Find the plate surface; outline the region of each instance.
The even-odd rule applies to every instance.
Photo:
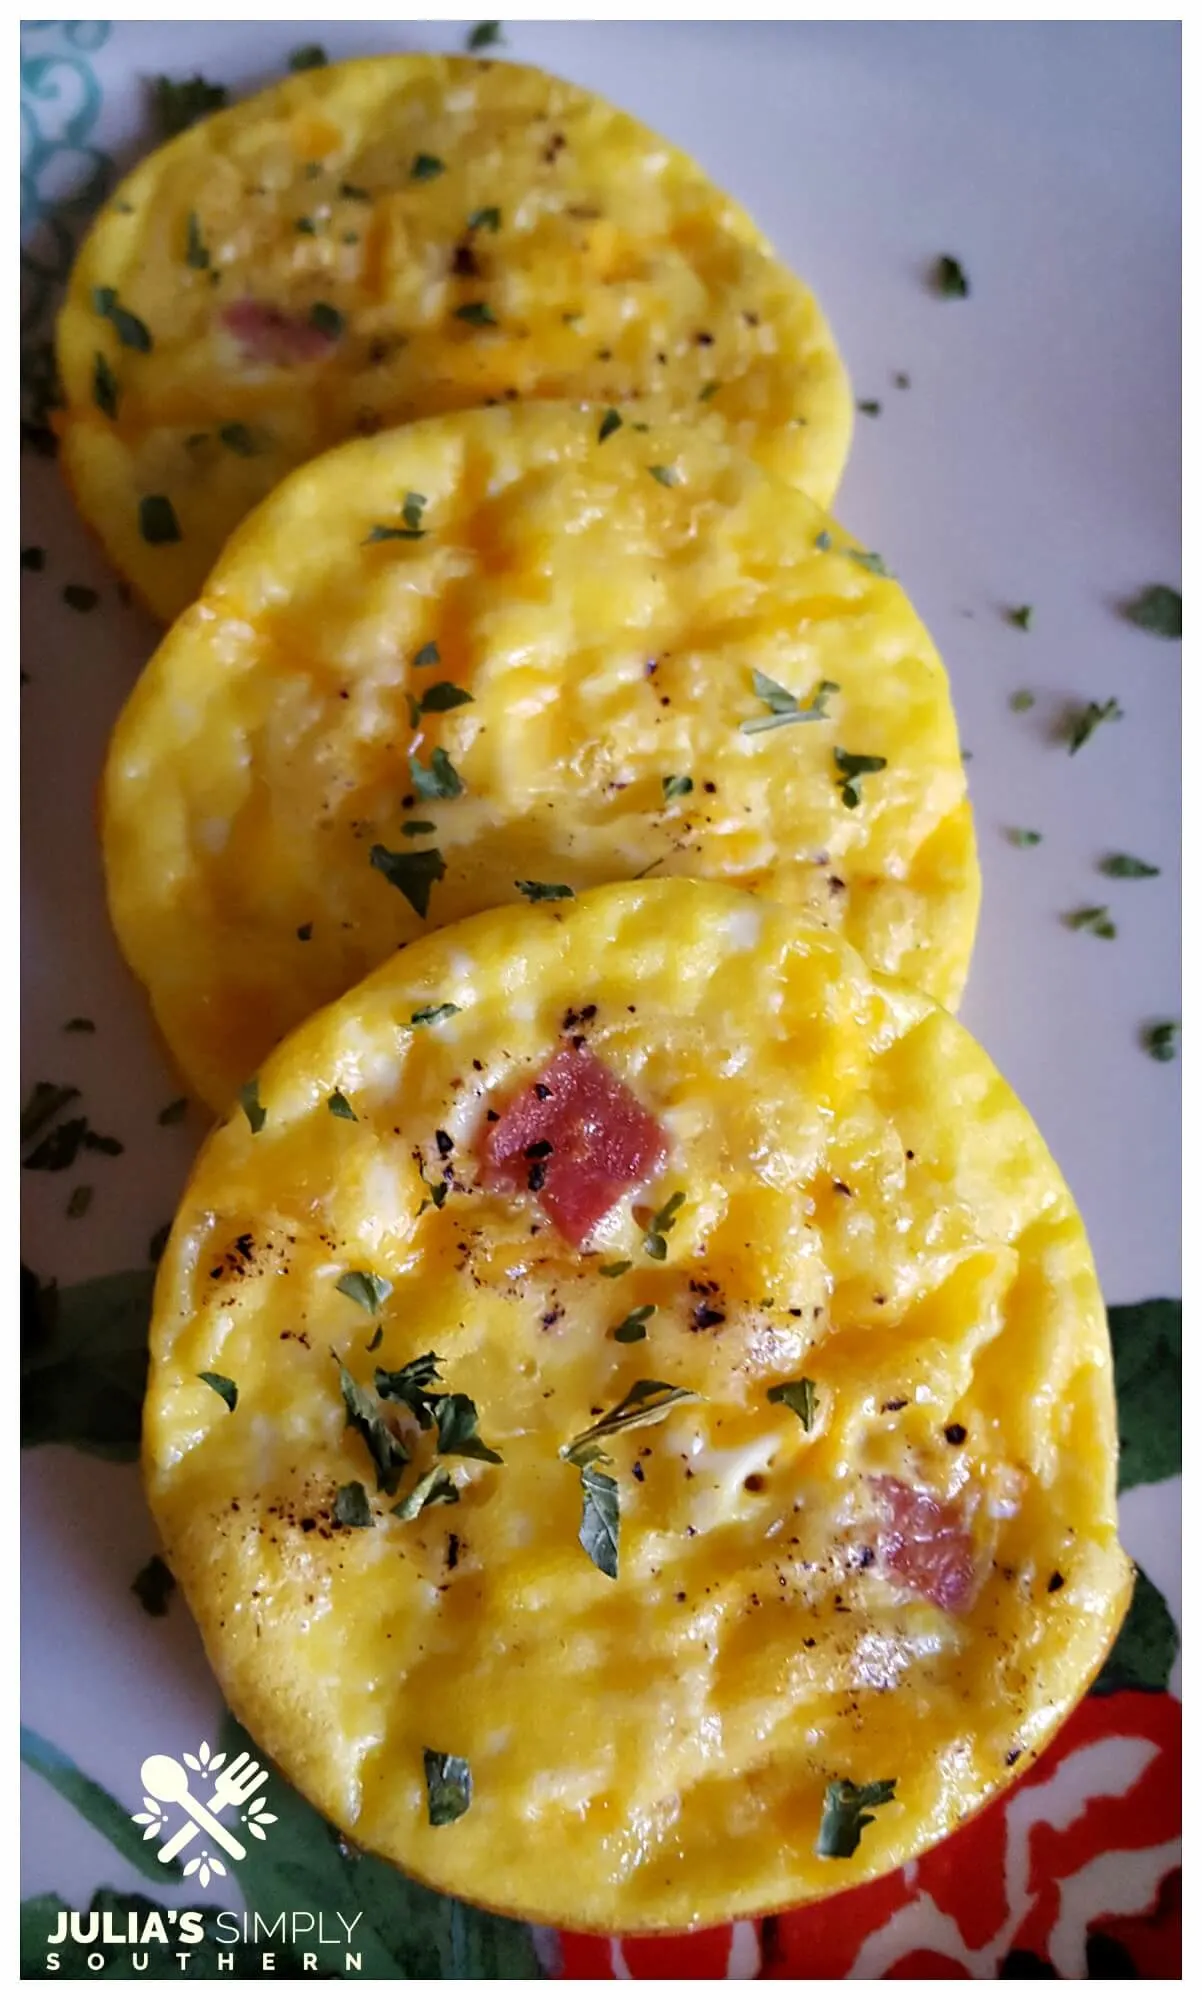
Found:
[[[1120,607],[1150,583],[1180,584],[1179,31],[1175,25],[515,25],[508,49],[607,94],[682,145],[749,207],[828,310],[863,404],[838,515],[900,575],[947,661],[968,750],[985,881],[981,929],[963,1016],[1036,1115],[1082,1207],[1112,1306],[1179,1293],[1179,1066],[1149,1059],[1142,1032],[1178,1014],[1180,648],[1128,621]],[[542,1966],[580,1977],[1038,1975],[1030,1954],[1066,1976],[1174,1976],[1179,1714],[1175,1635],[1180,1587],[1179,1406],[1168,1313],[1116,1320],[1128,1447],[1123,1539],[1150,1581],[1124,1670],[1142,1686],[1089,1699],[1027,1785],[906,1874],[805,1915],[654,1945],[538,1938]],[[134,1468],[48,1440],[23,1455],[23,1715],[31,1735],[23,1791],[24,1969],[43,1969],[59,1907],[84,1912],[100,1885],[170,1907],[233,1910],[359,1912],[363,1975],[529,1977],[539,1970],[526,1934],[452,1910],[337,1852],[274,1778],[266,1789],[276,1818],[245,1863],[175,1886],[127,1815],[142,1808],[139,1767],[150,1753],[226,1743],[219,1699],[186,1614],[149,1617],[129,1586],[154,1547]],[[120,1156],[85,1150],[69,1170],[23,1174],[23,1257],[64,1286],[148,1267],[148,1240],[166,1219],[206,1121],[198,1108],[160,1124],[179,1093],[105,921],[92,803],[108,727],[156,635],[127,604],[70,508],[52,459],[24,453],[22,545],[46,551],[42,569],[23,571],[24,1091],[41,1079],[77,1087],[90,1128],[121,1140]],[[280,73],[299,34],[280,24],[27,24],[21,38],[24,400],[33,419],[51,306],[87,214],[149,137],[147,79],[202,74],[242,92]],[[80,1369],[36,1379],[25,1417],[38,1439],[121,1434],[129,1414],[114,1392],[80,1417]],[[302,33],[333,55],[463,46],[466,25],[311,24]],[[1062,732],[1066,709],[1115,698],[1123,712],[1070,757]],[[969,297],[938,297],[928,273],[941,253],[963,263]],[[1158,866],[1155,879],[1106,879],[1098,861],[1118,850]],[[94,1344],[99,1298],[92,1288],[63,1301],[60,1334],[78,1311]],[[1107,905],[1117,937],[1066,927],[1065,913]],[[238,1944],[227,1976],[257,1971],[263,1949]],[[320,1944],[318,1970],[345,1972],[338,1945]],[[65,1214],[75,1187],[93,1188],[86,1214]],[[136,1326],[145,1280],[121,1291]],[[997,1879],[996,1907],[962,1885]],[[1011,828],[1038,830],[1039,845],[1011,845]],[[207,1944],[191,1968],[218,1969]],[[1006,616],[1029,604],[1027,631]]]

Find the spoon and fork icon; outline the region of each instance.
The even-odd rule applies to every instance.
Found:
[[[141,1766],[141,1779],[147,1793],[162,1803],[177,1803],[185,1808],[190,1819],[158,1850],[158,1861],[168,1863],[203,1829],[233,1860],[245,1859],[246,1849],[234,1834],[221,1824],[217,1814],[232,1806],[242,1805],[268,1782],[268,1772],[244,1751],[216,1775],[211,1796],[204,1803],[193,1796],[185,1767],[168,1755],[151,1755]]]

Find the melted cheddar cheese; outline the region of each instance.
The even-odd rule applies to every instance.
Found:
[[[845,940],[769,903],[717,885],[649,882],[477,917],[416,942],[284,1042],[200,1155],[159,1271],[144,1436],[145,1479],[165,1545],[232,1708],[293,1782],[352,1839],[441,1889],[536,1920],[617,1931],[680,1927],[799,1902],[887,1873],[947,1833],[1026,1767],[1096,1673],[1128,1599],[1130,1570],[1116,1537],[1114,1401],[1105,1317],[1080,1216],[1031,1120],[966,1031],[927,998],[872,973]],[[455,1456],[396,1399],[375,1406],[408,1459],[385,1478],[345,1400],[410,1377],[425,1355],[471,1412],[491,1458]],[[647,1425],[602,1437],[603,1460],[570,1446],[642,1381],[685,1392]],[[832,1787],[892,1788],[843,1858],[818,1852]],[[602,1216],[563,1204],[601,1147],[618,1196]],[[618,1510],[606,1539],[585,1518],[587,1477],[611,1481]],[[500,1169],[537,1128],[525,1186]],[[443,1504],[407,1501],[423,1478]]]

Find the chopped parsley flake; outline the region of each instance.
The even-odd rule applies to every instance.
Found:
[[[379,1323],[376,1327],[371,1340],[367,1344],[366,1352],[371,1353],[378,1351],[382,1343],[384,1330],[383,1325]]]
[[[691,794],[694,789],[693,779],[687,775],[673,775],[662,778],[663,793],[665,802]]]
[[[679,484],[679,474],[675,468],[668,465],[659,464],[650,466],[648,469],[651,475],[657,482],[666,487],[671,487]]]
[[[1117,930],[1108,908],[1104,906],[1086,906],[1065,914],[1062,920],[1068,928],[1087,932],[1102,939],[1113,940],[1117,935]]]
[[[532,902],[574,899],[575,891],[567,885],[546,883],[530,880],[519,880],[514,883],[521,894]]]
[[[23,1145],[80,1094],[78,1087],[57,1085],[47,1082],[37,1082],[20,1114],[20,1140]]]
[[[649,1229],[643,1240],[643,1248],[646,1254],[656,1261],[665,1261],[667,1254],[666,1234],[674,1227],[679,1212],[687,1198],[684,1190],[676,1190],[654,1216]]]
[[[684,1401],[699,1400],[698,1392],[655,1380],[642,1379],[636,1382],[613,1409],[560,1449],[560,1457],[575,1464],[587,1463],[592,1455],[591,1448],[601,1440],[629,1430],[657,1423],[675,1406]]]
[[[1180,1023],[1175,1020],[1164,1020],[1149,1024],[1143,1031],[1141,1039],[1146,1052],[1154,1059],[1160,1062],[1169,1062],[1176,1059],[1180,1046]]]
[[[344,199],[362,203],[370,203],[372,198],[369,192],[361,187],[344,181],[340,185],[339,194]]]
[[[768,708],[768,714],[745,719],[740,725],[740,732],[748,734],[759,733],[792,723],[805,723],[829,719],[828,704],[830,697],[839,691],[839,684],[823,679],[818,682],[811,695],[808,705],[802,705],[792,693],[756,669],[753,673],[753,691]]]
[[[412,663],[414,667],[424,668],[440,664],[440,655],[439,648],[436,642],[431,641],[424,645],[414,654]]]
[[[445,171],[445,164],[439,157],[419,152],[414,158],[410,170],[410,179],[421,182],[430,180],[439,176]]]
[[[494,234],[501,228],[502,214],[500,208],[495,206],[487,206],[474,211],[468,220],[467,227],[469,231],[485,230]]]
[[[875,576],[888,578],[890,573],[883,557],[878,553],[848,546],[843,552],[849,559]]]
[[[170,139],[211,113],[222,109],[229,99],[226,86],[210,83],[198,74],[189,79],[176,81],[160,74],[153,82],[153,106],[156,124],[162,140]]]
[[[161,1555],[156,1554],[151,1556],[135,1577],[131,1585],[131,1589],[147,1615],[159,1617],[166,1615],[170,1598],[175,1588],[175,1579]]]
[[[259,448],[253,432],[244,423],[234,422],[220,427],[217,434],[221,442],[238,456],[249,457],[257,455]]]
[[[600,1276],[607,1278],[616,1278],[624,1274],[633,1268],[632,1261],[628,1259],[624,1259],[596,1267]]]
[[[474,25],[467,38],[466,46],[469,51],[475,52],[503,42],[502,23],[495,21],[485,21]]]
[[[403,836],[414,837],[427,834],[436,831],[436,823],[427,820],[407,819],[402,824],[400,829]]]
[[[825,553],[830,551],[833,545],[833,539],[829,530],[824,529],[819,531],[815,538],[814,546],[817,551]]]
[[[167,1127],[181,1122],[186,1115],[188,1107],[188,1099],[184,1096],[170,1102],[158,1113],[157,1122],[160,1126]]]
[[[874,1821],[875,1814],[869,1810],[894,1801],[897,1779],[889,1779],[858,1786],[850,1780],[838,1779],[828,1783],[815,1853],[821,1858],[849,1858],[858,1850],[863,1830]]]
[[[63,1024],[63,1033],[95,1033],[97,1024],[89,1017],[75,1016]]]
[[[1009,698],[1009,707],[1013,712],[1018,713],[1026,712],[1034,706],[1035,696],[1033,692],[1027,689],[1016,690]]]
[[[479,327],[495,327],[498,323],[489,303],[481,301],[475,301],[456,308],[453,316],[464,323]]]
[[[144,322],[119,304],[116,291],[110,287],[99,287],[94,289],[92,296],[95,310],[113,326],[122,345],[139,352],[150,352],[153,344],[151,335]]]
[[[1035,846],[1041,843],[1043,837],[1041,833],[1033,829],[1012,827],[1007,830],[1007,838],[1012,845],[1018,848],[1027,848]]]
[[[119,384],[104,355],[97,351],[94,356],[93,377],[93,400],[97,408],[110,419],[116,419],[119,401]]]
[[[143,539],[148,545],[157,546],[178,543],[183,539],[172,501],[165,494],[145,495],[139,503],[139,527]]]
[[[423,1752],[423,1758],[427,1797],[427,1815],[432,1828],[450,1824],[459,1819],[469,1809],[472,1798],[472,1780],[469,1764],[465,1758],[426,1748]]]
[[[441,1357],[430,1350],[394,1371],[377,1368],[375,1372],[376,1393],[383,1398],[405,1404],[417,1419],[422,1429],[427,1430],[433,1426],[441,1396],[439,1372]]]
[[[91,1185],[81,1183],[73,1189],[67,1203],[66,1214],[69,1219],[80,1219],[90,1207],[94,1191]]]
[[[384,1303],[393,1291],[391,1282],[369,1271],[353,1270],[345,1273],[337,1282],[335,1289],[374,1316],[378,1315]]]
[[[100,593],[92,587],[73,583],[69,583],[63,586],[61,594],[63,602],[70,608],[79,613],[88,613],[96,607],[100,600]]]
[[[710,400],[717,392],[720,385],[717,380],[710,380],[703,385],[699,393],[698,400],[702,402]]]
[[[1180,639],[1182,632],[1182,604],[1181,593],[1172,587],[1163,585],[1150,585],[1123,607],[1126,618],[1141,629],[1159,636],[1175,639]]]
[[[208,270],[211,262],[210,255],[204,241],[196,211],[190,211],[187,218],[185,260],[189,267],[199,270]]]
[[[402,1471],[409,1457],[406,1447],[391,1429],[376,1393],[358,1382],[340,1361],[339,1378],[344,1405],[346,1427],[355,1431],[366,1445],[376,1470],[378,1490],[391,1494],[396,1492]]]
[[[258,1078],[253,1078],[242,1086],[238,1093],[238,1099],[247,1119],[252,1135],[256,1135],[263,1129],[268,1115],[260,1102]]]
[[[466,1457],[494,1464],[503,1463],[501,1455],[483,1441],[478,1434],[478,1412],[473,1399],[461,1393],[450,1393],[439,1397],[434,1412],[438,1430],[437,1449],[439,1454]]]
[[[836,746],[834,753],[834,760],[841,786],[841,794],[844,805],[852,810],[861,804],[863,776],[877,773],[886,768],[887,760],[883,757],[853,753]]]
[[[435,1465],[421,1477],[410,1491],[390,1509],[393,1516],[403,1521],[414,1520],[426,1507],[440,1504],[458,1504],[460,1495],[453,1479],[445,1468]]]
[[[455,1015],[461,1010],[455,1003],[443,1002],[417,1010],[410,1016],[410,1026],[415,1027],[429,1025],[437,1025]]]
[[[951,255],[943,254],[937,259],[932,272],[933,289],[943,298],[966,298],[969,294],[969,282],[961,263]]]
[[[221,1374],[210,1371],[200,1371],[198,1378],[223,1399],[231,1413],[236,1409],[238,1400],[238,1389],[233,1380]]]
[[[366,1490],[361,1482],[353,1481],[340,1486],[337,1490],[333,1506],[333,1519],[340,1526],[351,1528],[369,1528],[373,1521],[372,1509]]]
[[[878,399],[865,399],[857,402],[857,409],[862,413],[871,417],[877,417],[881,412],[881,405]]]
[[[465,688],[447,681],[431,684],[421,696],[418,706],[420,714],[443,713],[471,703],[474,698]]]
[[[1030,630],[1033,613],[1033,607],[1029,605],[1023,605],[1009,609],[1006,613],[1007,621],[1016,628],[1025,632]]]
[[[768,1402],[775,1404],[783,1404],[797,1415],[807,1433],[812,1430],[817,1406],[816,1384],[811,1378],[803,1377],[796,1381],[776,1385],[768,1390]]]
[[[597,1568],[610,1579],[616,1579],[619,1571],[620,1499],[617,1481],[613,1476],[599,1469],[601,1464],[610,1462],[600,1447],[594,1447],[576,1460],[580,1473],[582,1493],[582,1514],[578,1537],[581,1546]]]
[[[462,795],[465,788],[461,779],[446,751],[439,746],[432,753],[428,770],[413,753],[408,756],[408,764],[411,779],[416,795],[425,800],[451,799]]]
[[[620,1323],[611,1329],[612,1337],[621,1344],[629,1344],[644,1340],[647,1336],[647,1323],[657,1310],[653,1303],[634,1308]]]
[[[316,237],[317,231],[317,226],[313,219],[307,216],[303,216],[296,219],[294,226],[297,233]]]
[[[289,71],[297,73],[326,66],[328,61],[327,54],[321,45],[314,43],[299,46],[290,53],[288,60]]]
[[[603,443],[618,430],[622,427],[622,418],[619,412],[614,408],[610,407],[603,413],[598,432],[598,442]]]
[[[327,1107],[331,1114],[341,1119],[353,1122],[358,1122],[357,1115],[345,1094],[336,1090],[327,1099]]]
[[[1157,877],[1161,873],[1160,868],[1131,855],[1117,852],[1108,855],[1099,863],[1099,871],[1106,876],[1115,879],[1148,879]]]
[[[327,302],[319,301],[310,308],[309,323],[314,329],[332,339],[339,339],[344,329],[344,318],[341,312]]]
[[[39,573],[45,569],[45,549],[37,545],[30,545],[23,548],[20,553],[20,566],[23,571]]]
[[[1123,711],[1114,697],[1101,704],[1092,700],[1070,718],[1068,733],[1069,754],[1074,754],[1087,742],[1102,723],[1121,720]]]
[[[381,872],[390,883],[403,894],[417,915],[424,919],[428,913],[430,896],[433,886],[445,876],[446,868],[441,851],[435,848],[418,850],[406,854],[390,850],[378,843],[371,848],[369,859],[371,866]]]

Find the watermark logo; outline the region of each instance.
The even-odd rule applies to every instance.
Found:
[[[157,1860],[167,1866],[203,1835],[205,1843],[182,1864],[184,1877],[194,1877],[203,1889],[215,1877],[226,1876],[229,1870],[208,1843],[237,1862],[245,1858],[247,1850],[234,1826],[239,1826],[251,1837],[263,1842],[278,1817],[267,1810],[263,1792],[269,1772],[244,1751],[228,1762],[226,1752],[215,1752],[203,1740],[195,1753],[184,1752],[182,1762],[162,1753],[147,1757],[141,1768],[144,1810],[131,1815],[148,1842],[168,1836],[158,1850]],[[233,1809],[234,1824],[223,1824],[223,1816]]]

